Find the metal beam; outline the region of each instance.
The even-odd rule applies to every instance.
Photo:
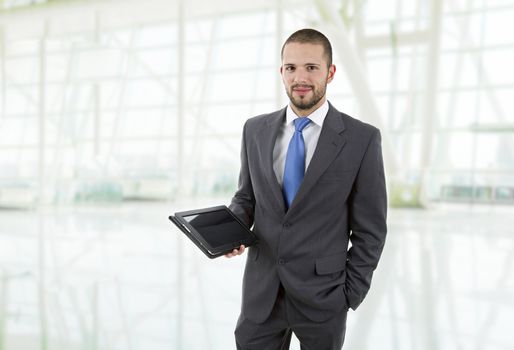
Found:
[[[283,43],[283,39],[282,38],[284,30],[284,11],[283,0],[276,0],[276,7],[275,12],[276,18],[275,41],[276,53],[275,57],[279,57],[280,62],[279,65],[281,65],[281,51]],[[281,75],[277,74],[275,79],[275,108],[279,109],[283,107],[283,86],[282,82]]]
[[[39,41],[39,61],[38,92],[38,201],[40,205],[44,202],[45,185],[45,155],[46,138],[45,125],[46,125],[45,102],[46,59],[45,45],[48,23],[45,22],[44,31]]]
[[[94,140],[93,153],[95,158],[98,158],[100,155],[101,123],[101,102],[100,85],[98,81],[96,81],[92,84],[93,94],[93,134]],[[95,21],[94,42],[97,47],[100,47],[101,27],[100,16],[99,12],[95,12]]]
[[[177,87],[177,168],[177,198],[181,196],[183,191],[184,177],[184,167],[185,163],[184,158],[185,146],[185,125],[184,121],[185,117],[185,97],[184,93],[185,85],[185,39],[186,33],[185,10],[185,4],[183,0],[179,0],[177,7],[179,19],[177,24],[178,28],[177,35],[178,47],[177,56],[178,54],[177,67],[178,72]],[[176,283],[177,299],[176,307],[177,309],[176,326],[175,349],[183,349],[183,306],[185,289],[184,280],[185,282],[184,260],[183,241],[177,236],[175,241],[177,254],[176,263]]]
[[[361,118],[377,126],[382,131],[382,144],[385,161],[385,166],[389,175],[394,177],[397,171],[396,159],[387,130],[383,122],[370,86],[368,82],[358,54],[352,45],[345,26],[337,11],[334,11],[333,7],[328,4],[326,0],[316,0],[316,5],[322,19],[321,25],[325,31],[329,33],[333,40],[334,47],[343,59],[342,63],[358,102]]]
[[[427,50],[428,52],[426,64],[426,77],[427,79],[426,92],[423,105],[424,112],[422,122],[422,147],[421,152],[420,203],[425,206],[428,205],[427,182],[428,175],[432,154],[432,147],[436,128],[439,124],[437,114],[437,103],[438,101],[437,94],[440,52],[441,41],[442,11],[442,4],[441,0],[429,1],[431,7],[430,28],[430,38]]]
[[[39,316],[40,338],[40,350],[48,350],[48,333],[47,310],[46,293],[45,232],[44,230],[45,226],[44,215],[42,205],[47,202],[46,193],[48,193],[46,182],[46,174],[45,169],[46,157],[46,122],[45,105],[46,99],[45,92],[46,70],[46,42],[49,24],[46,20],[44,25],[44,29],[39,41],[39,68],[38,91],[39,106],[38,115],[39,113],[38,124],[39,133],[38,140],[39,144],[38,151],[38,202],[39,206],[38,211],[38,285],[37,294]]]
[[[5,270],[1,269],[0,272],[0,349],[6,349],[6,337],[7,333],[6,330],[8,315],[7,311],[8,309],[8,293],[9,289],[8,287],[9,279]]]
[[[4,27],[0,27],[0,66],[1,64],[0,71],[0,83],[1,103],[0,101],[1,106],[0,117],[4,117],[6,110],[6,75],[5,52],[5,32]]]
[[[425,30],[416,30],[411,32],[395,33],[395,46],[410,46],[421,43],[425,43],[429,40],[430,36],[429,31]],[[381,35],[367,36],[363,37],[363,45],[367,48],[377,48],[384,47],[389,48],[391,45],[391,37],[390,33],[385,35]]]

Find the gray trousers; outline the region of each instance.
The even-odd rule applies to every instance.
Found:
[[[266,321],[260,324],[255,323],[241,315],[238,320],[235,332],[236,345],[238,350],[285,350],[289,349],[292,333],[294,332],[300,342],[302,350],[340,350],[343,345],[345,335],[347,311],[345,309],[326,321],[322,322],[315,322],[307,318],[301,313],[297,309],[288,297],[281,285],[272,313]]]

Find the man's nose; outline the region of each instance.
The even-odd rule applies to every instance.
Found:
[[[293,81],[295,83],[306,83],[307,81],[307,74],[305,70],[301,69],[297,69],[295,72],[294,78]]]

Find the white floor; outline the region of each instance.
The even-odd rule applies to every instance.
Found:
[[[173,211],[224,203],[216,199],[188,203],[132,203],[120,205],[48,209],[37,211],[0,211],[0,349],[22,350],[155,350],[234,349],[233,330],[239,311],[241,279],[245,258],[208,260],[168,222],[167,217]],[[388,241],[369,295],[358,310],[349,314],[347,335],[344,349],[417,350],[477,350],[514,349],[514,207],[447,205],[428,210],[390,210]],[[300,349],[296,341],[291,348]]]

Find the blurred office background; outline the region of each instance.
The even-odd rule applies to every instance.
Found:
[[[345,350],[449,350],[514,349],[514,73],[514,0],[280,0],[274,1],[182,0],[1,0],[0,13],[0,350],[95,350],[234,349],[233,331],[239,310],[242,272],[245,258],[208,260],[166,220],[175,211],[228,203],[237,185],[241,128],[247,118],[286,106],[287,101],[278,72],[281,45],[290,33],[302,27],[314,27],[326,33],[333,43],[337,74],[328,91],[329,99],[338,109],[381,128],[390,202],[388,240],[369,295],[357,312],[350,312]]]

